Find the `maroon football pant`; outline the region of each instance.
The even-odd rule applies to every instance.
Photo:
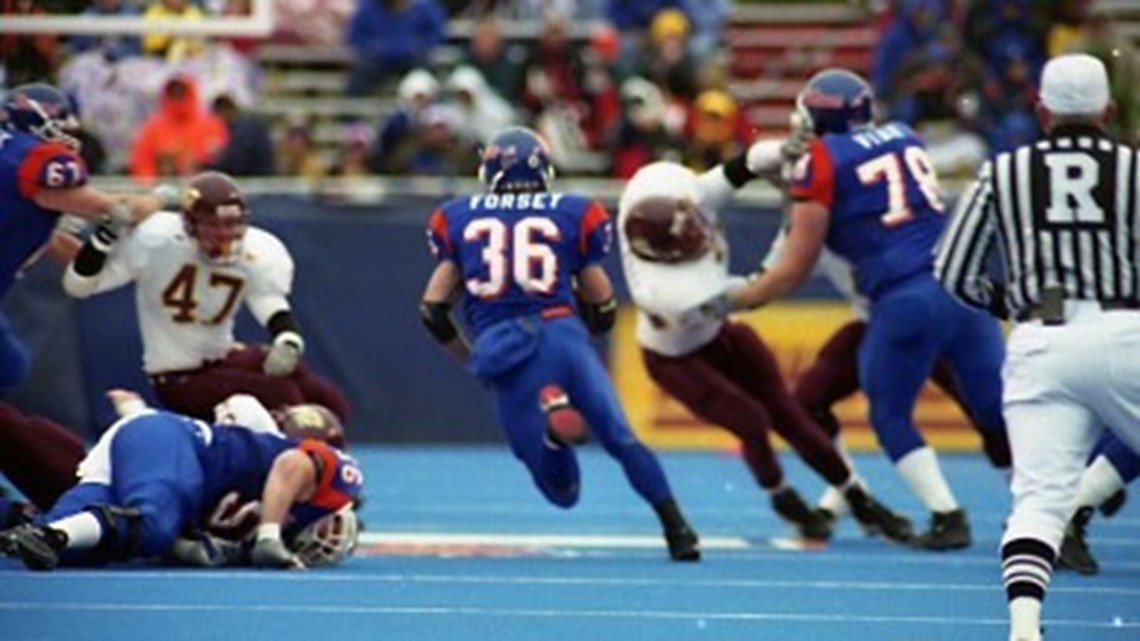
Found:
[[[86,454],[83,441],[71,431],[45,418],[26,415],[11,405],[0,401],[0,472],[40,510],[48,510],[64,492],[75,484],[77,466]]]
[[[855,320],[844,325],[831,336],[821,349],[812,365],[801,374],[795,385],[794,396],[816,422],[833,438],[838,435],[840,426],[831,406],[861,389],[858,378],[857,352],[867,326],[864,321]],[[984,452],[995,467],[1009,468],[1011,460],[1008,439],[1004,431],[984,430],[978,427],[960,393],[957,382],[951,370],[943,361],[938,361],[931,375],[931,380],[958,405],[967,416],[982,439]]]
[[[650,377],[664,390],[699,418],[727,429],[741,441],[745,460],[755,479],[763,488],[774,488],[782,482],[783,472],[770,442],[769,430],[774,429],[800,456],[806,463],[832,485],[841,485],[849,479],[850,471],[821,428],[815,424],[788,391],[773,354],[750,327],[727,321],[715,338],[697,351],[681,357],[668,357],[643,349],[642,355]]]
[[[265,374],[262,367],[266,352],[257,345],[232,351],[221,361],[196,370],[169,373],[151,377],[152,386],[157,397],[166,409],[209,421],[213,419],[213,407],[231,395],[241,393],[251,394],[270,410],[290,405],[313,403],[325,406],[344,422],[348,421],[349,405],[343,393],[332,383],[316,375],[302,362],[290,376],[278,377]]]

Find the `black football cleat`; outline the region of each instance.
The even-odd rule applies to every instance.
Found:
[[[858,485],[853,485],[845,491],[844,496],[850,507],[852,515],[864,530],[871,535],[879,534],[892,541],[903,543],[909,542],[914,535],[911,521],[905,517],[896,513],[871,496],[864,488]]]
[[[699,537],[688,525],[666,529],[664,534],[667,544],[670,557],[673,561],[684,562],[695,562],[700,560],[701,554],[699,547]]]
[[[23,525],[0,533],[0,549],[5,555],[20,558],[28,569],[41,571],[54,569],[58,565],[60,553],[66,545],[66,535],[60,531],[44,526]]]
[[[1114,493],[1098,506],[1099,511],[1104,517],[1109,518],[1113,517],[1123,507],[1127,500],[1127,492],[1125,488],[1121,488]]]
[[[1078,509],[1068,524],[1066,528],[1057,560],[1057,567],[1073,570],[1080,574],[1090,576],[1098,574],[1099,570],[1099,565],[1088,546],[1086,538],[1086,530],[1093,513],[1093,507],[1087,506]]]
[[[833,531],[834,518],[826,510],[818,509],[812,509],[802,498],[794,488],[784,487],[771,495],[771,505],[773,510],[783,519],[795,527],[802,538],[817,540],[825,540],[829,539]]]
[[[929,530],[915,537],[911,543],[914,548],[936,551],[942,551],[967,548],[972,544],[971,531],[965,511],[960,508],[949,512],[933,512]]]

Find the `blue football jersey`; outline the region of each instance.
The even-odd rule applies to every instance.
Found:
[[[87,168],[75,151],[57,143],[49,143],[27,133],[0,130],[0,249],[0,298],[6,293],[22,268],[34,259],[50,238],[59,213],[42,208],[32,200],[39,189],[76,187],[87,183]]]
[[[931,270],[933,249],[946,223],[937,177],[922,142],[910,128],[900,123],[889,124],[846,134],[829,134],[812,142],[807,153],[796,165],[790,190],[793,199],[818,202],[831,212],[826,246],[853,264],[859,290],[872,298],[890,285]]]
[[[359,466],[353,458],[321,441],[311,439],[299,440],[233,426],[213,426],[211,443],[201,457],[204,473],[203,506],[212,513],[205,516],[208,525],[211,516],[217,513],[218,504],[225,502],[235,505],[247,505],[260,500],[263,488],[274,461],[280,454],[290,449],[298,448],[310,455],[317,464],[318,472],[317,489],[313,496],[291,507],[289,529],[302,527],[354,501],[362,491],[363,479]]]
[[[452,199],[431,214],[427,230],[430,246],[438,261],[454,261],[461,269],[464,281],[463,311],[465,323],[477,337],[487,327],[507,319],[540,313],[548,309],[576,305],[572,278],[584,267],[599,261],[610,251],[612,240],[612,222],[604,206],[597,201],[579,196],[554,192],[511,194],[482,194]]]

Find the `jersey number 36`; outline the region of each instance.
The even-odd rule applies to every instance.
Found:
[[[472,219],[463,230],[463,242],[484,244],[481,254],[485,273],[485,278],[472,277],[466,280],[466,288],[471,295],[480,298],[492,298],[502,295],[513,282],[526,293],[552,294],[557,283],[558,258],[550,244],[561,239],[561,231],[550,218],[531,216],[516,221],[510,226],[501,219],[488,217]]]

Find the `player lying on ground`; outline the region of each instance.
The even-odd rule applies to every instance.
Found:
[[[134,559],[162,559],[208,565],[232,564],[244,560],[233,546],[214,546],[215,538],[187,537],[187,532],[207,530],[209,513],[226,500],[239,508],[227,513],[233,526],[259,511],[246,503],[260,499],[260,514],[247,561],[257,566],[296,569],[307,566],[298,553],[303,549],[316,550],[309,563],[339,560],[322,545],[314,545],[314,536],[334,532],[344,555],[354,545],[355,517],[348,508],[361,490],[364,481],[355,460],[323,441],[282,435],[267,411],[251,397],[244,397],[243,407],[229,412],[236,424],[207,424],[182,415],[145,408],[140,401],[126,401],[125,416],[109,428],[79,466],[79,482],[35,522],[0,532],[0,552],[21,558],[30,569],[49,570],[63,564],[93,564]],[[312,530],[307,526],[332,517]]]

